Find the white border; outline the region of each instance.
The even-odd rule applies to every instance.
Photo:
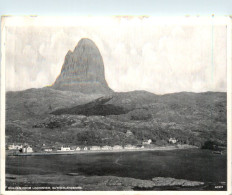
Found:
[[[232,126],[231,120],[232,118],[232,28],[232,18],[228,18],[227,31],[227,189],[230,195],[232,191],[232,182],[231,178],[232,174],[231,166],[232,166],[231,162],[232,156],[232,142],[231,144],[232,138],[232,132],[231,134]]]
[[[144,16],[72,16],[74,17],[56,16],[57,17],[51,16],[48,17],[44,16],[2,16],[7,26],[50,26],[73,26],[80,25],[84,26],[107,25],[111,25],[112,19],[120,20],[120,25],[124,25],[123,21],[130,20],[130,24],[135,24],[136,26],[138,20],[142,20],[147,23],[153,25],[172,25],[176,24],[181,25],[212,25],[212,21],[214,25],[220,24],[223,25],[228,25],[229,21],[227,17],[221,16],[210,16],[201,17],[197,16],[185,17],[181,16],[171,17],[157,17],[142,15]],[[127,22],[125,25],[128,25]]]
[[[1,158],[0,165],[0,171],[1,175],[0,180],[1,178],[0,189],[2,194],[2,188],[3,190],[4,188],[3,193],[5,193],[5,46],[4,48],[5,42],[5,23],[3,19],[1,17],[1,106],[0,104],[1,111],[1,115],[0,113],[1,118],[0,123],[1,121],[1,129],[0,134],[1,142],[0,140],[1,145],[0,160]]]
[[[61,25],[66,26],[74,26],[81,23],[91,25],[99,24],[106,25],[111,25],[108,21],[108,17],[100,17],[96,16],[92,17],[43,17],[35,17],[31,16],[25,17],[8,17],[2,17],[1,33],[1,50],[2,54],[1,67],[1,165],[1,194],[29,194],[27,195],[36,194],[86,194],[98,194],[96,195],[109,194],[137,195],[144,194],[148,195],[161,194],[176,194],[180,195],[185,194],[208,194],[206,195],[222,194],[223,195],[231,193],[231,148],[231,118],[232,114],[231,109],[232,83],[231,76],[232,72],[231,63],[231,46],[232,42],[231,39],[232,35],[231,28],[231,24],[232,20],[228,17],[198,17],[200,16],[192,17],[149,17],[145,16],[146,19],[154,25],[158,25],[169,24],[167,25],[176,24],[190,25],[199,24],[207,24],[211,25],[213,20],[214,24],[222,24],[227,25],[227,141],[228,145],[227,160],[227,191],[168,191],[149,191],[144,192],[140,191],[139,192],[133,191],[93,191],[89,192],[81,191],[17,191],[5,191],[5,55],[4,51],[5,39],[6,33],[5,35],[6,22],[7,26],[16,25],[28,24],[32,26],[36,25],[51,26]],[[133,19],[140,19],[145,17],[143,16],[112,16],[122,20]],[[88,20],[88,23],[85,21]]]

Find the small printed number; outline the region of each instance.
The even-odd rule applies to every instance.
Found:
[[[222,186],[215,186],[216,189],[220,189],[224,187]]]

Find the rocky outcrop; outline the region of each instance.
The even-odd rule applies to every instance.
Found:
[[[107,94],[113,91],[107,85],[105,78],[104,69],[104,65],[102,57],[99,50],[93,41],[89,39],[85,38],[79,41],[76,47],[73,52],[69,50],[65,57],[64,63],[60,74],[53,85],[52,88],[64,91],[69,91],[80,92],[86,94]]]
[[[204,184],[204,182],[192,181],[181,179],[169,178],[168,176],[167,178],[163,177],[156,177],[151,180],[155,183],[155,186],[181,186],[185,187],[202,185]]]

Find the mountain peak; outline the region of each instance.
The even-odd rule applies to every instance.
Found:
[[[87,38],[82,38],[78,43],[73,52],[69,50],[65,57],[64,63],[62,67],[61,72],[54,84],[52,88],[65,91],[73,91],[90,94],[95,94],[97,93],[102,94],[106,94],[112,92],[107,83],[105,79],[104,66],[103,60],[99,50],[95,43],[91,40]]]
[[[90,44],[96,46],[95,44],[91,39],[87,38],[83,38],[81,39],[80,39],[77,45],[80,45],[78,46],[83,45]]]

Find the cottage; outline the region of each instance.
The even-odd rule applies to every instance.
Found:
[[[45,148],[44,151],[47,152],[52,152],[52,149],[50,148]]]
[[[89,148],[91,149],[89,150],[101,150],[100,146],[93,146]]]
[[[64,147],[62,146],[60,150],[56,150],[59,152],[68,151],[73,151],[75,150],[71,150],[70,147]]]
[[[113,150],[122,150],[123,148],[123,147],[119,145],[115,145],[114,147],[113,145]]]
[[[28,146],[26,149],[26,152],[29,153],[33,152],[33,151],[32,147]]]
[[[128,137],[133,135],[133,133],[129,130],[127,130],[126,135]]]
[[[84,147],[83,150],[88,150],[88,148],[86,147]]]
[[[150,139],[146,140],[144,140],[143,143],[143,145],[148,145],[152,143],[152,140]]]
[[[74,150],[79,151],[82,149],[79,147],[78,147]]]
[[[132,145],[128,144],[130,145],[126,145],[125,144],[124,149],[135,149],[136,147]]]
[[[174,138],[170,138],[169,140],[169,144],[170,143],[174,144],[178,141]]]
[[[11,150],[17,150],[22,149],[23,146],[21,145],[14,145],[14,142],[13,144],[8,146],[8,149]]]
[[[107,145],[105,146],[104,147],[103,145],[102,150],[112,150],[112,147]]]
[[[32,147],[28,146],[26,146],[22,148],[21,147],[20,152],[25,153],[32,153],[33,151]]]

